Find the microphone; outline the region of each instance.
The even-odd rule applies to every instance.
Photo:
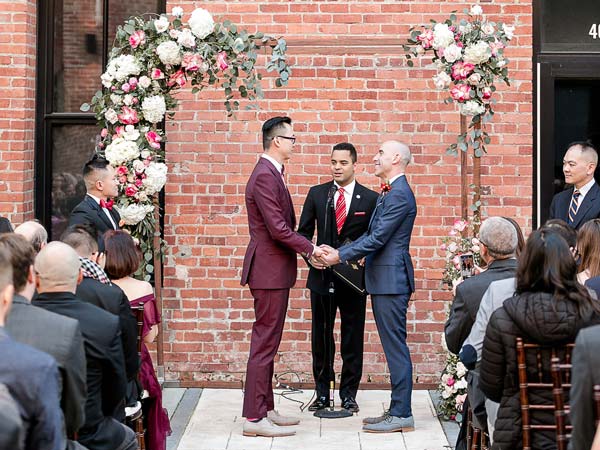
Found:
[[[327,204],[330,204],[332,201],[334,196],[338,189],[336,185],[334,184],[333,183],[328,193]]]

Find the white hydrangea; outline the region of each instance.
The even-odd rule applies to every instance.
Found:
[[[106,120],[112,124],[116,123],[118,120],[118,115],[116,111],[114,109],[110,108],[106,110],[104,116]]]
[[[178,44],[172,41],[167,41],[158,45],[156,51],[158,55],[160,60],[165,64],[172,65],[178,65],[181,61],[181,55],[180,48]]]
[[[452,63],[453,63],[457,60],[462,56],[462,51],[461,47],[460,47],[455,44],[450,45],[444,49],[444,51],[443,55],[447,62]]]
[[[138,203],[132,203],[126,206],[117,205],[116,208],[120,214],[121,218],[126,225],[135,225],[142,221],[148,214],[154,212],[154,206],[146,204]]]
[[[167,166],[163,163],[152,162],[146,167],[145,171],[146,177],[143,181],[143,185],[147,194],[150,195],[154,194],[158,192],[162,189],[165,184],[167,180]]]
[[[184,12],[183,8],[176,6],[177,7],[173,7],[171,13],[174,17],[180,18],[183,16]]]
[[[470,100],[460,105],[460,113],[465,116],[472,116],[482,114],[485,112],[485,106],[474,100]]]
[[[200,8],[196,8],[192,13],[191,17],[188,22],[192,32],[196,36],[200,39],[204,39],[213,32],[214,28],[214,21],[212,15],[207,10]]]
[[[144,99],[142,103],[142,111],[144,118],[148,121],[152,123],[156,123],[161,122],[166,112],[166,106],[164,97],[160,95],[156,95],[154,96],[149,96]]]
[[[478,41],[476,44],[468,46],[465,51],[464,61],[477,65],[488,61],[491,56],[491,49],[488,43],[484,41]]]
[[[116,138],[106,147],[105,156],[112,166],[116,166],[124,164],[127,162],[139,157],[140,151],[137,145],[134,141],[130,141],[123,138]]]
[[[111,74],[104,72],[101,76],[102,85],[107,88],[109,88],[112,86],[112,82],[114,79],[114,78]]]
[[[140,132],[132,125],[126,125],[124,132],[123,130],[122,136],[125,140],[130,141],[137,141],[137,140],[140,136]]]
[[[514,37],[514,33],[515,27],[504,24],[502,26],[503,31],[508,39],[510,40]]]
[[[121,55],[110,60],[105,73],[121,82],[126,80],[132,75],[138,75],[141,71],[141,66],[138,60],[132,55]]]
[[[433,78],[436,88],[440,89],[444,89],[448,87],[452,81],[450,76],[445,72],[441,72],[436,75]]]
[[[483,10],[482,10],[481,6],[477,5],[473,5],[470,11],[470,15],[474,16],[478,16],[483,14]]]
[[[166,31],[169,27],[170,23],[167,17],[163,15],[161,15],[159,19],[154,20],[154,24],[155,28],[158,33],[162,33]]]
[[[190,29],[187,29],[187,28],[182,30],[182,31],[177,38],[177,42],[182,46],[190,48],[196,46],[196,40]]]
[[[445,48],[454,43],[455,41],[454,37],[454,33],[450,30],[448,25],[444,23],[437,23],[434,28],[433,32],[434,38],[432,46],[434,49]]]

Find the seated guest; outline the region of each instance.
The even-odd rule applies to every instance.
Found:
[[[80,264],[79,257],[72,248],[61,242],[51,242],[40,251],[35,260],[36,280],[38,295],[33,304],[47,310],[78,320],[83,335],[87,369],[87,398],[85,410],[85,424],[79,431],[79,442],[91,450],[132,450],[138,448],[134,432],[110,416],[119,406],[124,407],[124,400],[126,392],[126,380],[122,344],[120,338],[119,321],[117,317],[93,305],[83,302],[75,296],[77,283],[81,280]]]
[[[598,350],[600,346],[600,326],[594,326],[580,330],[572,356],[572,375],[570,395],[570,417],[573,428],[571,435],[570,450],[590,450],[596,432],[595,419],[595,411],[593,386],[600,384],[600,354]]]
[[[61,241],[72,247],[78,253],[82,266],[83,278],[77,287],[76,297],[101,308],[119,317],[120,326],[127,378],[131,382],[135,382],[139,366],[139,359],[137,351],[137,323],[130,306],[129,301],[123,291],[117,286],[111,283],[103,269],[105,258],[104,253],[98,251],[96,232],[91,225],[86,224],[70,225],[61,237]]]
[[[11,308],[13,292],[12,277],[12,266],[6,250],[0,249],[0,382],[6,386],[12,398],[17,403],[23,427],[24,442],[19,443],[15,448],[23,448],[27,450],[64,450],[66,445],[62,412],[60,408],[59,379],[58,367],[51,356],[34,348],[14,341],[5,330],[6,319]]]
[[[15,293],[11,310],[7,320],[6,329],[15,341],[29,345],[52,356],[56,361],[60,370],[61,406],[64,414],[67,436],[73,436],[84,423],[84,409],[86,398],[86,364],[83,341],[78,321],[34,306],[30,304],[35,288],[35,274],[33,268],[35,253],[33,247],[22,236],[12,233],[0,235],[0,249],[5,249],[10,256],[13,272],[13,282]],[[75,447],[70,442],[69,447]]]
[[[509,217],[502,216],[502,218],[510,222],[515,228],[517,235],[517,246],[515,252],[515,256],[518,258],[520,254],[521,254],[523,250],[525,245],[525,241],[523,233],[521,228],[517,221]]]
[[[579,282],[583,284],[589,279],[600,276],[600,219],[593,219],[582,225],[577,234],[577,250],[580,256],[580,263],[578,268],[579,272],[577,277]]]
[[[34,249],[36,254],[48,243],[48,234],[46,230],[39,222],[35,221],[27,221],[16,227],[15,233],[23,236],[32,245]]]
[[[0,217],[0,233],[8,233],[13,232],[13,228],[10,222],[7,218],[3,217]]]
[[[24,433],[23,424],[20,417],[18,406],[10,394],[7,387],[3,384],[0,384],[0,449],[23,450],[25,438]]]
[[[516,337],[521,337],[526,341],[551,346],[574,342],[578,329],[600,322],[600,309],[595,303],[587,289],[577,282],[577,267],[566,241],[556,231],[543,228],[532,233],[528,238],[525,249],[519,260],[516,279],[515,295],[505,300],[502,306],[493,313],[488,324],[483,345],[480,372],[480,387],[488,399],[500,403],[493,436],[493,449],[511,449],[520,447],[522,440],[518,374],[516,351]],[[555,431],[541,431],[532,434],[531,449],[556,448]],[[541,411],[536,415],[538,423],[554,424],[553,411]],[[552,392],[537,395],[537,403],[553,404]],[[534,377],[537,372],[537,367],[528,366],[529,376]],[[542,368],[546,373],[550,373],[550,361],[546,361]]]
[[[96,154],[85,165],[83,169],[83,177],[87,192],[85,197],[73,210],[70,217],[69,225],[87,223],[93,225],[98,233],[98,238],[99,248],[103,251],[102,235],[108,230],[118,230],[120,227],[120,215],[113,206],[114,202],[111,198],[118,196],[118,184],[115,170],[106,159],[100,157]]]
[[[152,360],[146,345],[152,343],[157,336],[160,319],[160,313],[157,309],[152,286],[148,282],[137,280],[132,277],[139,267],[141,262],[141,254],[136,247],[132,237],[124,231],[108,231],[104,237],[106,249],[106,272],[112,281],[123,289],[134,307],[144,303],[144,312],[142,360],[140,370],[140,380],[143,387],[148,392],[149,397],[145,402],[148,406],[148,424],[147,428],[148,438],[145,444],[149,450],[164,450],[166,443],[166,436],[171,433],[168,415],[162,407],[162,392],[154,370]]]

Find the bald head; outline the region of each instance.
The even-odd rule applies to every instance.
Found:
[[[70,292],[75,293],[78,282],[80,278],[80,270],[81,264],[78,256],[74,249],[68,245],[61,242],[51,242],[42,249],[36,257],[34,266],[37,274],[37,288],[40,293],[49,292]]]
[[[405,144],[395,140],[388,140],[382,144],[378,152],[373,159],[375,163],[375,175],[379,177],[383,180],[388,180],[400,174],[405,173],[406,168],[412,161],[412,156],[409,147]]]
[[[48,238],[48,233],[42,225],[35,221],[27,221],[16,227],[17,228],[13,231],[17,234],[21,235],[27,239],[27,241],[31,243],[37,254],[47,244]]]

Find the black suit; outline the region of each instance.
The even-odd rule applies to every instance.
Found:
[[[0,218],[0,233],[12,232],[13,230],[12,226],[10,222],[7,218],[1,217]]]
[[[574,189],[574,187],[563,191],[555,195],[552,200],[550,208],[549,219],[562,219],[574,228],[578,229],[586,222],[596,218],[600,218],[600,186],[595,182],[578,207],[573,223],[569,223],[568,213]]]
[[[85,424],[79,431],[79,442],[90,449],[99,450],[112,450],[118,447],[126,437],[125,427],[110,416],[119,405],[123,405],[126,392],[126,380],[118,317],[90,304],[83,302],[70,292],[40,293],[33,304],[52,312],[77,319],[79,323],[84,340],[87,368],[87,389],[88,393],[85,411]]]
[[[468,278],[457,286],[449,317],[445,325],[445,336],[448,349],[453,353],[458,354],[464,342],[470,333],[476,318],[482,298],[491,283],[498,280],[514,277],[517,266],[517,261],[513,258],[508,259],[492,261],[487,270],[475,276]]]
[[[319,270],[311,267],[306,285],[311,291],[313,372],[318,396],[328,396],[330,381],[335,379],[333,367],[335,348],[333,329],[337,308],[340,308],[341,328],[341,353],[343,364],[339,392],[341,399],[356,395],[362,374],[366,295],[360,294],[336,277],[329,269]],[[311,187],[305,201],[300,220],[298,232],[309,240],[313,238],[316,222],[317,236],[317,245],[327,244],[335,248],[340,246],[347,240],[353,241],[367,231],[370,219],[376,205],[378,194],[357,183],[355,185],[346,220],[339,235],[336,228],[334,202],[331,196],[333,181]],[[328,291],[332,282],[335,292],[332,296]],[[324,354],[327,346],[329,355]]]
[[[69,221],[69,225],[81,224],[86,223],[94,225],[98,232],[98,241],[100,249],[103,250],[103,235],[106,231],[120,228],[119,223],[121,219],[119,214],[114,207],[109,211],[116,227],[115,229],[106,214],[96,201],[87,194],[82,201],[75,207],[71,213]]]

